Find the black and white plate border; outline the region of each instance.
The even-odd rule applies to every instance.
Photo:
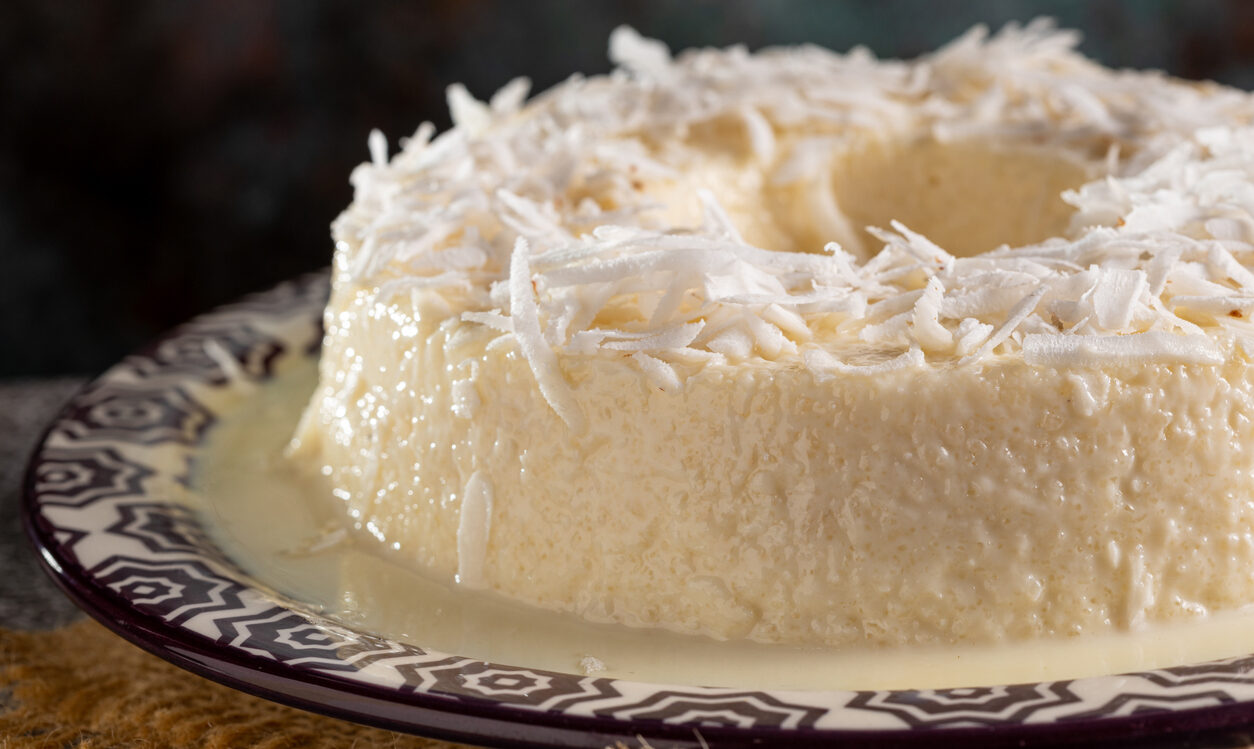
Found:
[[[214,545],[201,517],[188,506],[189,476],[206,435],[222,415],[242,402],[285,361],[316,355],[327,288],[326,274],[312,274],[197,318],[107,371],[74,397],[61,411],[28,464],[23,519],[46,568],[80,606],[133,643],[194,672],[280,702],[393,729],[496,745],[556,745],[745,746],[784,741],[796,745],[1019,745],[1126,740],[1171,734],[1227,741],[1245,738],[1254,720],[1254,656],[1124,675],[969,689],[876,691],[795,691],[668,686],[530,669],[479,661],[390,640],[337,623],[276,592],[241,569]]]

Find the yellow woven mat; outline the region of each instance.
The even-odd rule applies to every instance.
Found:
[[[86,620],[49,632],[0,632],[0,747],[52,749],[178,748],[235,749],[246,747],[273,749],[366,747],[444,749],[462,746],[374,729],[286,707],[221,686],[173,666],[134,647],[96,623]]]

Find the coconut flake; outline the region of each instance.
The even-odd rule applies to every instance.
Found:
[[[707,224],[720,234],[733,243],[743,245],[745,243],[740,233],[714,195],[710,190],[702,188],[697,191],[697,195],[704,209]]]
[[[1146,273],[1142,270],[1104,269],[1091,297],[1098,325],[1107,330],[1121,330],[1128,327],[1132,318],[1135,305],[1148,286]]]
[[[472,589],[485,588],[485,573],[487,549],[490,537],[493,496],[492,485],[476,470],[467,481],[462,494],[456,535],[457,547],[457,570],[455,581],[459,584]]]
[[[525,77],[517,77],[497,91],[489,101],[489,107],[496,115],[505,115],[512,114],[518,111],[529,94],[531,86],[531,80]]]
[[[509,286],[510,292],[510,316],[513,322],[513,334],[524,357],[536,378],[541,394],[566,425],[574,431],[582,431],[584,421],[569,385],[565,379],[554,351],[545,340],[540,327],[539,314],[528,261],[530,249],[526,240],[520,237],[516,242],[511,258]]]
[[[471,322],[478,323],[487,327],[507,333],[513,333],[513,318],[504,316],[497,311],[471,311],[462,313],[461,319]]]
[[[776,302],[767,302],[761,313],[763,319],[780,329],[783,333],[795,340],[804,341],[809,340],[814,336],[803,316],[782,306]],[[785,302],[792,302],[791,298]]]
[[[1168,306],[1178,314],[1182,310],[1207,314],[1217,318],[1229,317],[1240,319],[1248,319],[1254,315],[1254,295],[1196,296],[1180,295],[1170,299]]]
[[[1007,318],[1000,326],[995,329],[978,349],[958,362],[959,366],[970,363],[988,354],[998,345],[1007,339],[1033,311],[1048,289],[1043,283],[1016,305],[1010,312]]]
[[[257,385],[244,369],[240,362],[226,347],[223,343],[216,339],[210,338],[204,340],[203,347],[205,353],[219,368],[226,380],[243,391],[253,391]]]
[[[1121,365],[1141,365],[1155,362],[1214,365],[1222,363],[1225,359],[1214,341],[1203,335],[1183,335],[1159,330],[1122,336],[1086,335],[1052,335],[1030,334],[1025,336],[1023,342],[1024,360],[1030,365],[1059,368],[1082,368]]]
[[[611,32],[609,43],[609,57],[613,63],[623,67],[638,75],[654,78],[662,78],[670,71],[671,56],[668,48],[662,41],[644,38],[631,27],[623,25],[616,28]]]
[[[661,390],[671,392],[682,389],[682,383],[672,366],[665,362],[640,351],[636,351],[631,357],[655,386]]]
[[[772,360],[778,359],[783,353],[796,353],[797,349],[796,345],[784,335],[780,329],[756,314],[747,314],[744,319],[755,344],[755,348],[762,357]]]
[[[758,163],[764,166],[769,165],[774,162],[776,154],[776,138],[771,123],[754,107],[744,107],[738,112],[744,123],[752,151]]]
[[[749,359],[754,347],[754,340],[743,330],[739,328],[728,328],[714,337],[706,343],[706,349],[723,355],[734,361],[741,361]]]
[[[604,334],[600,340],[605,341],[599,347],[612,350],[631,351],[666,350],[686,347],[698,336],[705,325],[704,322],[699,321],[657,331],[638,332],[614,331],[590,331]]]
[[[1230,281],[1243,290],[1254,291],[1254,274],[1236,260],[1228,249],[1219,244],[1211,244],[1207,253],[1207,263],[1214,277],[1220,280]]]
[[[911,230],[898,220],[892,220],[890,224],[896,234],[887,232],[875,227],[868,227],[868,231],[887,244],[901,247],[925,264],[934,265],[940,270],[945,270],[951,267],[955,258],[926,237]]]
[[[927,361],[923,353],[919,348],[911,348],[900,354],[877,364],[863,365],[851,365],[840,360],[824,349],[810,348],[803,353],[803,360],[806,366],[820,382],[831,379],[837,374],[868,376],[875,376],[895,371],[923,366]]]
[[[492,115],[489,107],[472,96],[463,84],[455,83],[447,88],[446,95],[451,117],[456,128],[472,136],[484,131],[491,124]]]
[[[379,129],[372,129],[369,134],[368,139],[368,146],[373,165],[377,167],[383,167],[387,165],[388,159],[388,149],[386,137]]]
[[[580,658],[579,665],[582,672],[587,676],[595,674],[606,670],[606,666],[602,660],[592,655],[585,655]],[[645,743],[641,740],[642,745]]]
[[[929,351],[948,351],[954,345],[954,337],[950,330],[939,322],[944,292],[944,286],[938,277],[933,276],[929,280],[923,294],[919,297],[914,306],[912,314],[913,333],[923,349]]]
[[[990,337],[994,330],[993,325],[980,322],[978,319],[968,317],[962,320],[956,332],[957,340],[954,347],[954,353],[960,357],[965,357],[977,350]]]

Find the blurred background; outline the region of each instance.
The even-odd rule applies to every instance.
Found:
[[[532,77],[537,92],[576,72],[606,72],[605,41],[612,27],[625,22],[677,49],[697,45],[818,43],[841,51],[862,43],[884,57],[909,57],[936,47],[978,22],[993,26],[1046,14],[1084,32],[1083,52],[1112,67],[1161,68],[1175,75],[1254,88],[1254,3],[1243,0],[970,0],[755,0],[560,2],[489,1],[363,2],[356,0],[3,0],[0,14],[0,378],[94,373],[163,330],[201,311],[327,263],[332,249],[327,225],[351,198],[347,174],[367,157],[366,134],[375,126],[394,143],[425,119],[447,128],[444,88],[459,80],[482,99],[519,74]]]

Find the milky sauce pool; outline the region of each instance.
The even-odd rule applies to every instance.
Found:
[[[282,452],[316,383],[316,367],[311,361],[298,364],[227,409],[197,467],[196,499],[214,537],[228,555],[261,582],[348,626],[427,648],[503,664],[670,684],[751,687],[758,689],[888,689],[957,687],[1077,678],[1192,663],[1254,652],[1254,615],[1239,612],[1213,616],[1203,622],[1117,635],[981,647],[846,651],[712,640],[660,631],[594,624],[516,604],[493,595],[465,590],[410,569],[347,524],[328,488],[292,464]]]

